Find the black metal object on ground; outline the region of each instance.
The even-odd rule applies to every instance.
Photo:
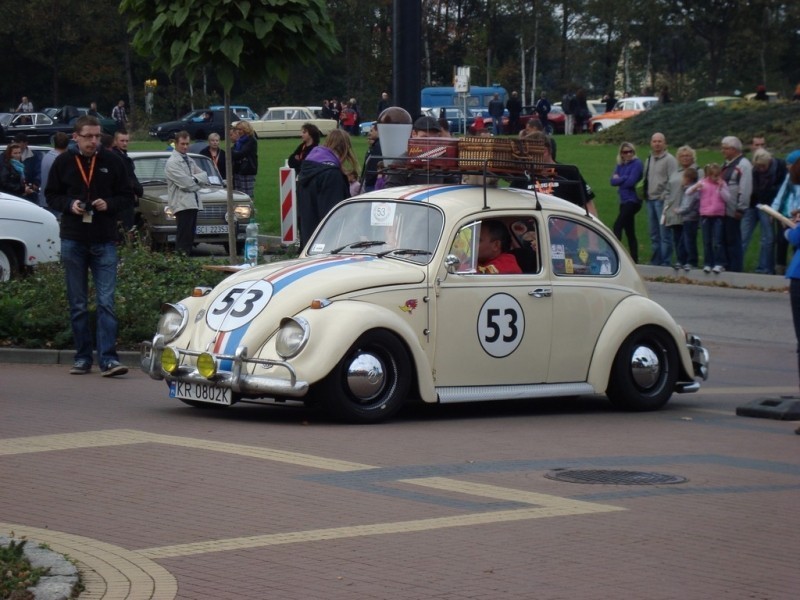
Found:
[[[563,482],[590,484],[635,485],[657,485],[686,483],[687,479],[680,476],[660,473],[617,470],[577,469],[555,469],[545,474],[547,478]]]
[[[737,416],[743,416],[793,421],[794,420],[800,420],[800,397],[796,396],[779,396],[768,398],[760,398],[752,401],[742,406],[737,407],[736,412]]]

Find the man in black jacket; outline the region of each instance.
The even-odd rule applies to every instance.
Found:
[[[127,151],[130,137],[126,130],[117,130],[114,134],[114,140],[110,151],[119,156],[125,166],[129,182],[135,194],[133,203],[119,213],[119,218],[125,232],[129,232],[133,228],[135,221],[135,206],[138,205],[138,200],[143,194],[143,188],[136,175],[133,161],[128,155]]]
[[[78,146],[61,154],[55,159],[49,174],[45,194],[49,208],[60,212],[61,259],[64,266],[72,329],[76,351],[74,362],[69,374],[85,374],[90,372],[93,360],[93,346],[96,348],[102,376],[117,376],[127,372],[127,368],[120,364],[116,350],[117,320],[114,309],[114,300],[117,270],[117,215],[133,204],[133,193],[124,164],[114,153],[98,148],[102,129],[96,117],[84,116],[76,121],[73,138]],[[91,269],[96,292],[96,347],[93,343],[89,321],[88,298],[88,274]]]

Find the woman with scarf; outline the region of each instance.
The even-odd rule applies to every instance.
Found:
[[[358,163],[352,148],[349,134],[339,128],[329,133],[323,145],[313,148],[301,165],[297,188],[299,224],[301,248],[305,247],[315,229],[335,205],[350,196],[350,188],[347,173],[358,172]]]
[[[0,190],[29,200],[38,204],[38,195],[36,186],[26,182],[24,173],[25,169],[22,160],[22,148],[19,144],[13,143],[8,145],[3,154],[3,160],[0,166]]]
[[[248,121],[240,121],[233,127],[236,137],[232,151],[232,157],[234,177],[234,189],[247,194],[254,201],[254,191],[256,176],[258,168],[257,141],[252,127]]]

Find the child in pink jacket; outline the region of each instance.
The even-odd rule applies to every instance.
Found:
[[[720,273],[724,271],[728,263],[725,253],[724,234],[724,219],[726,212],[726,203],[730,196],[727,184],[721,176],[721,166],[716,163],[710,163],[704,170],[705,175],[699,182],[687,189],[686,193],[700,192],[699,209],[700,214],[704,251],[704,273]]]

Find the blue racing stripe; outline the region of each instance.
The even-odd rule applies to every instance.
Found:
[[[378,258],[374,256],[356,256],[339,261],[315,263],[299,269],[294,272],[284,276],[279,276],[277,281],[273,285],[273,296],[293,283],[306,276],[326,269],[349,265],[356,262],[368,262]],[[246,332],[255,319],[230,332],[225,343],[224,354],[233,354],[240,343]],[[231,360],[224,360],[220,362],[220,370],[225,371],[231,371],[233,364]]]
[[[476,186],[468,185],[452,185],[450,186],[433,188],[419,192],[405,198],[406,200],[419,201],[424,200],[430,197],[463,189],[468,189],[473,188]]]

